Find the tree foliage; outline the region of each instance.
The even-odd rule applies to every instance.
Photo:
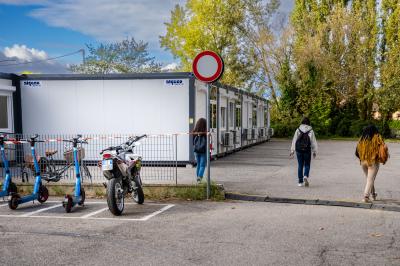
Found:
[[[138,42],[133,38],[117,42],[106,44],[102,43],[97,46],[87,44],[87,48],[90,54],[85,59],[83,63],[78,65],[71,65],[70,70],[75,73],[94,74],[125,73],[152,72],[159,72],[161,68],[160,64],[156,63],[154,57],[149,56],[148,47],[148,43],[141,41]]]
[[[191,71],[193,58],[202,50],[212,50],[220,54],[224,60],[225,69],[222,81],[228,84],[248,89],[255,88],[262,94],[265,88],[274,89],[272,85],[273,76],[266,77],[270,69],[268,59],[272,58],[272,47],[267,47],[266,44],[273,45],[272,36],[269,20],[279,5],[279,1],[274,0],[269,3],[259,0],[187,0],[185,7],[178,4],[171,13],[170,22],[166,23],[167,31],[166,35],[160,37],[161,46],[170,51],[175,57],[180,59],[182,71]],[[262,67],[268,71],[262,71]],[[257,86],[253,85],[257,82]]]
[[[276,23],[278,19],[280,0],[187,0],[184,6],[177,5],[171,13],[171,19],[166,25],[167,33],[160,37],[161,45],[180,60],[182,70],[191,71],[192,60],[199,51],[206,50],[213,50],[221,54],[225,61],[226,69],[222,82],[235,86],[250,89],[270,98],[272,103],[272,117],[275,122],[286,123],[291,127],[303,116],[309,116],[318,132],[325,134],[351,135],[373,119],[377,111],[381,114],[383,123],[390,118],[392,113],[400,108],[400,0],[296,0],[289,24]]]
[[[293,45],[290,59],[280,68],[280,72],[277,76],[281,97],[279,102],[284,110],[277,120],[282,121],[288,120],[287,115],[294,116],[309,115],[321,133],[341,134],[346,133],[345,126],[350,127],[353,120],[370,121],[373,117],[374,112],[379,111],[384,119],[389,119],[392,113],[400,108],[400,50],[399,46],[400,4],[399,0],[354,0],[350,1],[340,0],[296,0],[294,9],[291,15],[291,21]]]
[[[389,118],[392,113],[400,109],[400,2],[393,0],[382,0],[382,19],[381,23],[383,40],[381,44],[380,79],[381,86],[378,91],[378,103],[380,112],[385,120]]]

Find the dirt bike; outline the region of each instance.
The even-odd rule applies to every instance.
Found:
[[[107,195],[107,202],[110,212],[117,216],[121,215],[124,209],[124,204],[125,196],[130,193],[134,201],[139,204],[143,204],[144,200],[144,196],[140,174],[142,162],[142,156],[133,153],[133,149],[140,144],[138,141],[147,136],[145,135],[135,137],[130,137],[127,142],[115,147],[109,147],[101,151],[102,158],[101,165],[104,177],[108,180],[106,185]]]

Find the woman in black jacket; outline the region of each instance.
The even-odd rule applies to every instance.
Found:
[[[197,163],[197,167],[196,171],[197,177],[197,182],[200,183],[204,175],[205,170],[206,166],[206,154],[207,138],[206,140],[207,134],[207,122],[205,118],[200,118],[197,122],[193,131],[193,146]]]

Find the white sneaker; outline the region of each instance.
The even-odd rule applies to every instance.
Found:
[[[305,187],[309,187],[309,183],[308,178],[304,177],[304,183]]]
[[[304,187],[304,183],[298,183],[298,187]]]

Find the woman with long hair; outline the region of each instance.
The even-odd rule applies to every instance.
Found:
[[[207,140],[207,122],[205,118],[199,118],[192,133],[193,135],[193,147],[196,159],[197,165],[196,171],[197,177],[197,182],[200,183],[204,175],[206,164]]]
[[[366,177],[366,186],[365,186],[363,202],[367,203],[371,203],[369,196],[372,195],[372,199],[376,201],[377,195],[374,184],[378,172],[380,163],[385,164],[388,158],[388,150],[386,145],[376,126],[370,125],[363,129],[362,134],[357,144],[356,151],[356,156],[359,158],[362,169]]]

